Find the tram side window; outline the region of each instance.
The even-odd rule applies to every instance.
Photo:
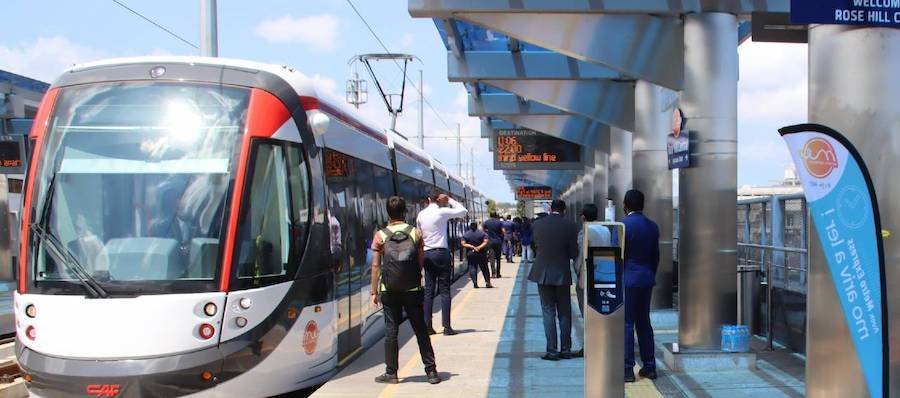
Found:
[[[300,263],[302,251],[305,246],[308,232],[310,215],[309,194],[309,180],[308,171],[304,159],[302,149],[296,145],[287,146],[286,152],[292,208],[290,227],[291,244],[290,261],[292,265]]]
[[[289,202],[289,190],[283,146],[257,142],[254,149],[248,183],[244,188],[244,195],[239,223],[234,261],[238,279],[254,279],[286,275],[291,245],[291,229],[293,225],[291,214],[292,206]]]

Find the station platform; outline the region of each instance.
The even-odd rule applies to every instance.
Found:
[[[312,397],[327,398],[362,397],[450,397],[454,398],[485,397],[557,397],[576,398],[584,395],[583,358],[553,362],[541,360],[545,344],[537,286],[527,281],[527,265],[503,263],[502,279],[493,281],[494,289],[474,289],[466,275],[453,284],[452,323],[459,334],[454,336],[437,335],[432,337],[439,373],[444,381],[436,385],[428,385],[411,328],[405,322],[400,331],[400,383],[395,385],[376,384],[372,379],[384,372],[383,357],[383,343],[379,342],[339,372],[333,379],[313,393]],[[802,397],[804,393],[804,358],[786,351],[759,351],[756,369],[742,369],[711,371],[670,371],[663,362],[662,344],[677,341],[677,312],[669,310],[653,312],[652,321],[656,333],[658,380],[639,379],[626,385],[626,396],[630,398],[653,397]],[[573,326],[576,336],[573,349],[581,348],[583,339],[582,322],[573,296]],[[435,313],[435,325],[440,326],[440,315]],[[763,341],[755,341],[754,346],[763,347]]]

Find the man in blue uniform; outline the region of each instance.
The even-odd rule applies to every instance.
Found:
[[[655,276],[659,260],[659,230],[657,224],[643,215],[644,201],[644,194],[637,190],[629,190],[624,197],[624,210],[627,215],[624,220],[625,229],[624,277],[625,293],[625,382],[635,382],[633,370],[635,364],[634,353],[634,337],[636,332],[642,364],[639,375],[644,378],[655,379],[657,375],[655,364],[654,337],[650,319],[650,306],[652,291],[655,284]]]
[[[492,212],[489,219],[483,223],[483,228],[489,238],[489,250],[491,251],[491,255],[488,260],[490,264],[491,274],[491,278],[500,278],[501,249],[503,240],[503,224],[497,212]]]

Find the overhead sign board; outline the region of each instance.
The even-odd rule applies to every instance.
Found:
[[[867,25],[872,26],[900,26],[900,0],[791,0],[790,23],[815,24]]]
[[[495,136],[494,157],[494,168],[508,170],[579,170],[583,168],[581,157],[581,146],[577,144],[528,129],[498,129]]]
[[[516,200],[547,200],[552,199],[552,188],[547,186],[521,186],[516,189],[515,197],[516,195]]]

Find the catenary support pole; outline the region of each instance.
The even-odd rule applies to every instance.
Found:
[[[214,57],[218,57],[217,26],[217,5],[216,0],[200,0],[200,56]]]

